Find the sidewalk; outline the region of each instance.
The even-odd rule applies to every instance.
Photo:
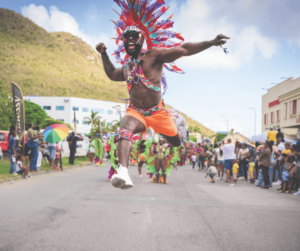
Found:
[[[90,166],[95,164],[93,163],[87,162],[89,163],[84,163],[80,165],[68,166],[62,168],[64,169],[60,170],[55,170],[57,169],[50,170],[46,170],[48,171],[42,170],[34,173],[30,173],[30,175],[33,177],[41,175],[46,174],[57,172],[59,172],[72,169],[81,168],[86,166]],[[11,182],[9,183],[13,184],[15,180],[26,179],[22,176],[24,175],[18,175],[16,176],[7,178],[6,180],[0,180],[0,184],[7,182]]]

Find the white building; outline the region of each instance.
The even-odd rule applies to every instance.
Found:
[[[84,133],[90,133],[91,126],[83,123],[87,120],[83,118],[91,116],[91,111],[97,112],[98,110],[98,115],[101,116],[101,121],[106,120],[107,123],[111,123],[115,120],[120,121],[120,115],[117,109],[112,108],[115,106],[120,106],[122,114],[124,116],[126,108],[124,103],[120,103],[104,101],[71,97],[46,97],[32,96],[28,96],[23,98],[24,99],[37,104],[41,106],[45,110],[48,115],[54,119],[59,120],[74,126],[74,108],[76,112],[77,131]]]

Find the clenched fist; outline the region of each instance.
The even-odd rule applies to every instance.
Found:
[[[104,44],[104,43],[101,42],[97,44],[96,47],[97,52],[101,54],[105,52],[106,52],[107,48]]]

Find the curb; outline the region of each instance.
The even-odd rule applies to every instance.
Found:
[[[91,166],[94,164],[92,163],[88,163],[81,165],[77,165],[64,167],[62,171],[55,170],[43,171],[32,174],[30,175],[33,176],[39,176],[45,174],[54,173],[54,172],[58,173],[63,171],[72,169],[81,168],[85,166]],[[22,176],[19,175],[15,177],[11,177],[6,180],[0,180],[0,184],[7,182],[11,182],[16,181],[22,179],[26,179]]]

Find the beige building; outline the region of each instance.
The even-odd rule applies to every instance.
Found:
[[[192,136],[196,138],[197,139],[197,143],[199,143],[202,139],[202,135],[199,133],[191,133],[189,134],[191,138],[191,136]]]
[[[268,90],[267,94],[262,96],[262,133],[269,130],[272,127],[276,129],[281,128],[282,132],[291,135],[295,136],[300,128],[300,78],[294,79],[290,78],[286,80],[269,89]]]
[[[237,132],[238,133],[235,133],[231,135],[228,135],[222,140],[226,143],[229,138],[232,139],[232,143],[235,144],[237,141],[241,143],[245,142],[249,140],[250,139],[241,134]]]

